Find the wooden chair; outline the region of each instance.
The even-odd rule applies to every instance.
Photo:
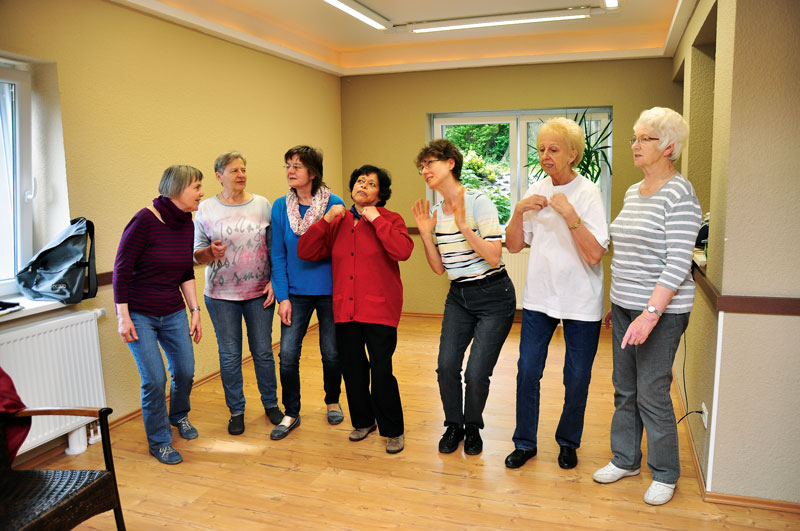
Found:
[[[125,528],[113,463],[108,424],[108,417],[113,410],[109,408],[26,408],[13,415],[0,414],[0,530],[69,529],[97,514],[113,509],[118,531]],[[105,470],[16,470],[11,468],[4,426],[10,417],[29,417],[35,415],[63,415],[93,417],[98,419],[105,462]]]

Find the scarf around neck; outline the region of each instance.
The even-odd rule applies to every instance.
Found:
[[[325,214],[329,201],[331,193],[329,189],[325,186],[321,186],[317,192],[312,198],[312,203],[306,211],[304,216],[300,217],[300,203],[296,192],[292,187],[286,197],[287,213],[291,229],[298,236],[303,235],[311,225],[319,220]]]
[[[163,196],[159,196],[153,200],[153,206],[159,213],[165,225],[174,230],[180,229],[186,225],[192,223],[192,215],[188,212],[184,212],[175,205],[170,199]]]

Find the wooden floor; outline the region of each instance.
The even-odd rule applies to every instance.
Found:
[[[178,466],[161,465],[149,455],[140,416],[111,430],[111,434],[124,514],[129,529],[362,529],[385,528],[416,529],[634,529],[783,529],[800,527],[800,515],[702,502],[683,425],[679,427],[682,474],[673,500],[663,507],[650,507],[641,500],[652,476],[644,466],[641,475],[609,485],[595,484],[591,472],[609,462],[609,428],[613,407],[610,331],[604,329],[593,375],[578,467],[567,472],[558,468],[554,432],[562,404],[563,337],[559,328],[554,337],[543,382],[538,456],[516,471],[505,468],[503,460],[513,448],[512,437],[515,421],[515,383],[519,324],[514,325],[497,365],[485,414],[484,451],[480,456],[465,456],[462,445],[454,454],[442,455],[437,450],[443,419],[435,373],[440,324],[439,318],[404,317],[399,328],[399,344],[394,360],[404,406],[406,426],[406,450],[394,456],[385,453],[385,440],[374,433],[359,443],[348,442],[349,418],[335,428],[326,424],[316,330],[307,336],[301,367],[303,401],[302,424],[282,441],[269,441],[270,426],[261,409],[251,363],[244,365],[248,405],[245,434],[233,438],[226,431],[228,415],[218,377],[193,390],[191,418],[201,437],[188,442],[175,435],[175,445],[185,460]],[[102,467],[99,444],[81,456],[61,456],[45,464],[51,468]],[[80,529],[113,529],[111,512],[89,520]]]

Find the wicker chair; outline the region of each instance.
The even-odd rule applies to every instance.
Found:
[[[64,408],[34,409],[28,408],[11,415],[0,415],[0,530],[69,529],[97,514],[113,509],[118,530],[125,529],[114,469],[108,426],[108,417],[113,410],[109,408]],[[106,470],[16,470],[11,467],[5,435],[4,425],[11,417],[28,417],[36,415],[61,415],[95,417],[99,422]]]

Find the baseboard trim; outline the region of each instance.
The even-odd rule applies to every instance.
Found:
[[[701,497],[704,502],[738,506],[756,509],[761,509],[800,514],[800,503],[729,494],[710,492],[706,491],[706,486],[694,440],[692,436],[687,417],[687,421],[684,426],[689,442],[692,460],[695,467],[697,483]],[[686,407],[681,397],[680,403],[683,409],[683,413],[686,414]]]

